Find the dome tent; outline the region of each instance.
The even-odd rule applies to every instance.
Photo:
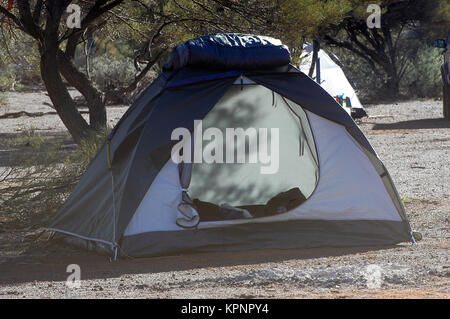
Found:
[[[411,240],[411,230],[401,201],[386,169],[365,137],[351,118],[330,95],[306,75],[290,65],[289,51],[279,40],[260,36],[237,34],[215,34],[187,41],[175,48],[161,75],[151,84],[121,118],[69,197],[48,228],[54,237],[79,246],[115,255],[122,254],[136,257],[196,251],[239,250],[243,249],[373,245],[392,244]],[[245,137],[244,161],[221,160],[216,157],[223,146],[224,154],[231,150],[233,160],[239,143],[217,146],[214,161],[175,161],[174,148],[181,141],[173,138],[177,128],[193,133],[194,138],[184,140],[183,146],[194,144],[196,132],[200,131],[204,130],[199,143],[205,153],[213,139],[208,134],[231,128],[254,129],[262,146],[260,132],[269,131],[278,139],[267,142],[265,149],[277,146],[278,162],[273,172],[263,173],[270,163],[266,161],[247,161],[252,157],[251,134]],[[250,212],[250,218],[203,218],[199,203],[217,205],[225,203]],[[288,193],[295,188],[305,199],[295,205],[281,205],[269,214],[258,214],[258,208],[265,212],[277,195]]]
[[[340,66],[334,62],[328,54],[322,49],[320,49],[317,55],[318,63],[316,63],[312,76],[315,80],[317,76],[317,67],[320,67],[320,84],[330,95],[334,97],[342,95],[346,97],[348,101],[345,106],[342,105],[345,111],[355,119],[367,116],[367,114],[360,101],[354,89],[346,77]],[[312,59],[313,52],[313,47],[310,43],[304,46],[301,58],[300,70],[306,74],[308,74]]]

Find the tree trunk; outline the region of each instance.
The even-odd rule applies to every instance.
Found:
[[[49,15],[47,21],[47,28],[43,40],[43,44],[40,48],[41,54],[40,65],[41,75],[49,96],[58,114],[77,144],[90,135],[91,129],[85,120],[78,111],[75,104],[66,87],[62,79],[58,69],[57,57],[58,47],[58,40],[57,33],[60,15],[59,17],[57,10],[53,10],[53,15]],[[58,21],[51,21],[55,19]]]
[[[57,55],[59,46],[58,35],[59,24],[63,13],[69,2],[61,1],[49,1],[46,6],[47,14],[45,26],[44,30],[38,29],[34,37],[39,40],[40,62],[40,68],[42,79],[46,87],[49,96],[57,113],[77,144],[90,135],[92,131],[88,124],[79,112],[63,81],[59,72]],[[30,29],[37,29],[31,18],[30,8],[27,1],[19,1],[21,18]]]
[[[316,67],[316,63],[318,55],[319,47],[317,39],[313,40],[313,52],[312,59],[310,67],[308,74],[308,76],[312,78],[314,71],[314,70]],[[317,71],[319,70],[316,70],[316,78],[317,76]]]
[[[41,57],[40,65],[42,78],[48,92],[48,94],[58,114],[76,143],[80,143],[84,139],[88,137],[91,132],[90,127],[78,111],[74,102],[62,80],[57,68],[55,67],[57,64],[56,56],[47,51]]]
[[[105,100],[103,97],[103,93],[97,90],[91,83],[84,73],[79,71],[63,51],[59,50],[58,53],[58,67],[61,73],[70,85],[74,86],[86,99],[90,113],[90,127],[95,131],[105,128],[107,123],[107,117],[105,105]]]
[[[395,66],[393,65],[392,64],[390,68],[385,68],[385,71],[387,75],[387,77],[384,83],[385,94],[389,97],[391,98],[395,98],[399,96],[400,92],[400,80],[396,71],[395,70]]]

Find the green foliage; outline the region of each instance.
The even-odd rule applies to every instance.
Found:
[[[397,97],[403,99],[420,98],[431,98],[440,97],[442,93],[442,81],[440,71],[440,66],[443,62],[442,50],[431,47],[420,41],[415,41],[411,39],[402,39],[399,46],[408,46],[413,54],[408,57],[402,56],[406,61],[405,71],[400,83],[400,96]],[[347,50],[340,48],[325,47],[324,50],[333,52],[339,59],[340,64],[347,77],[355,88],[362,103],[375,103],[385,101],[387,97],[385,93],[386,88],[383,85],[383,79],[378,78],[367,64],[366,61],[355,55],[349,54]]]
[[[236,32],[268,35],[279,38],[290,48],[294,62],[296,64],[304,42],[313,39],[319,32],[327,29],[335,31],[342,21],[349,18],[364,23],[370,13],[367,9],[368,4],[378,4],[383,6],[382,13],[389,23],[397,23],[408,16],[420,19],[418,29],[428,39],[445,36],[450,20],[450,3],[445,0],[330,0],[326,1],[308,0],[244,0],[240,1],[218,0],[213,1],[207,0],[143,0],[141,1],[128,1],[106,14],[107,22],[94,32],[95,41],[97,46],[95,55],[91,60],[91,73],[94,84],[102,90],[112,86],[122,86],[132,80],[136,72],[134,68],[133,60],[137,53],[153,35],[161,35],[153,44],[154,48],[168,48],[194,37],[216,32]],[[2,29],[0,52],[0,90],[18,89],[31,83],[40,83],[38,51],[33,41],[13,28],[11,23],[10,29]],[[417,3],[415,10],[404,13],[400,10],[387,19],[386,5],[394,3],[408,3]],[[85,64],[82,43],[78,47],[76,64],[81,70],[85,70]],[[85,15],[92,7],[92,2],[82,1],[73,1],[82,6],[82,11]],[[61,33],[69,31],[62,22]],[[398,59],[402,59],[404,54],[400,53]],[[15,7],[12,13],[19,14]],[[145,82],[154,77],[153,73]],[[65,21],[67,14],[61,20]],[[65,42],[60,47],[64,48]],[[407,71],[411,74],[411,68]]]
[[[301,49],[303,42],[307,39],[311,39],[315,37],[320,29],[327,26],[339,23],[344,17],[348,16],[353,7],[351,1],[347,0],[332,0],[324,2],[313,0],[288,0],[281,2],[279,14],[277,18],[277,23],[279,24],[280,32],[278,35],[292,50],[296,52]]]
[[[442,95],[442,81],[440,67],[443,62],[442,50],[440,49],[430,47],[424,44],[422,44],[418,49],[416,55],[411,61],[409,66],[404,76],[402,83],[406,94],[411,97],[419,97],[423,98],[428,97],[438,97]]]
[[[338,56],[345,56],[342,62],[347,67],[355,70],[351,77],[361,87],[365,88],[368,96],[377,96],[391,99],[414,95],[425,97],[434,96],[436,92],[436,64],[423,48],[419,56],[419,50],[429,39],[430,33],[430,16],[436,15],[435,7],[431,7],[430,3],[436,6],[442,4],[442,0],[432,0],[428,2],[420,0],[377,1],[381,6],[381,27],[369,29],[366,24],[364,12],[364,1],[354,1],[355,7],[349,16],[343,19],[339,24],[321,29],[321,37],[325,43],[331,46],[340,48]],[[419,75],[424,72],[431,73],[429,77]],[[367,83],[366,77],[371,79],[372,83]],[[361,70],[359,76],[356,70]]]
[[[44,138],[33,129],[27,129],[22,131],[20,135],[13,138],[9,141],[9,143],[11,147],[23,146],[30,147],[32,151],[33,150],[38,152],[41,151],[47,151],[43,147]],[[29,158],[26,158],[27,161],[29,161]]]
[[[216,32],[233,32],[268,35],[281,39],[290,49],[295,60],[299,54],[305,40],[314,38],[320,29],[329,25],[336,24],[349,14],[356,6],[355,2],[359,3],[368,1],[340,0],[319,1],[315,0],[285,0],[281,1],[265,0],[250,0],[233,2],[222,0],[215,1],[203,0],[192,1],[188,0],[180,0],[176,1],[167,1],[163,8],[164,15],[183,22],[168,25],[163,32],[171,36],[164,39],[175,43],[183,42],[190,38]]]
[[[91,72],[91,77],[93,81],[100,89],[104,91],[108,88],[114,88],[123,86],[132,81],[134,77],[135,71],[132,60],[127,57],[116,57],[106,54],[92,59]]]
[[[103,144],[106,138],[110,133],[112,129],[108,128],[99,131],[95,134],[86,139],[84,139],[81,143],[77,145],[77,150],[71,153],[66,157],[64,162],[68,168],[74,165],[79,165],[82,171],[84,171],[95,156]]]
[[[15,81],[14,75],[11,71],[11,69],[9,66],[8,55],[7,51],[3,45],[0,45],[0,71],[1,69],[0,76],[0,91],[6,91],[11,90]]]
[[[8,105],[7,101],[7,97],[6,93],[2,92],[1,91],[0,89],[0,110],[2,107],[6,107]]]
[[[0,91],[21,90],[27,86],[39,84],[41,83],[39,65],[39,59],[37,51],[37,45],[26,35],[13,31],[11,26],[7,31],[3,27],[0,32]]]
[[[430,42],[437,38],[446,38],[448,32],[450,28],[450,2],[447,0],[426,0],[426,10],[422,11],[423,16],[421,28],[423,28],[423,36]]]
[[[0,75],[0,91],[8,91],[12,89],[15,82],[15,78],[13,74],[6,68],[8,67],[4,67],[5,69]]]

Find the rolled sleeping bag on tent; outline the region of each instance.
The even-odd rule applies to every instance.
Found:
[[[172,51],[169,60],[164,64],[163,68],[167,70],[177,70],[186,66],[205,68],[231,70],[244,70],[267,69],[274,68],[286,65],[291,62],[291,57],[287,46],[283,45],[280,40],[265,36],[261,36],[232,33],[226,33],[203,36],[195,39],[189,40],[182,44],[176,46]]]

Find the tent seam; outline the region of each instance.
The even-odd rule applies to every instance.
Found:
[[[112,247],[116,247],[117,245],[117,243],[104,240],[95,238],[89,237],[63,230],[55,228],[46,228],[47,231],[51,231],[58,232],[80,238],[85,240],[92,241],[100,242],[106,244],[110,245]]]

